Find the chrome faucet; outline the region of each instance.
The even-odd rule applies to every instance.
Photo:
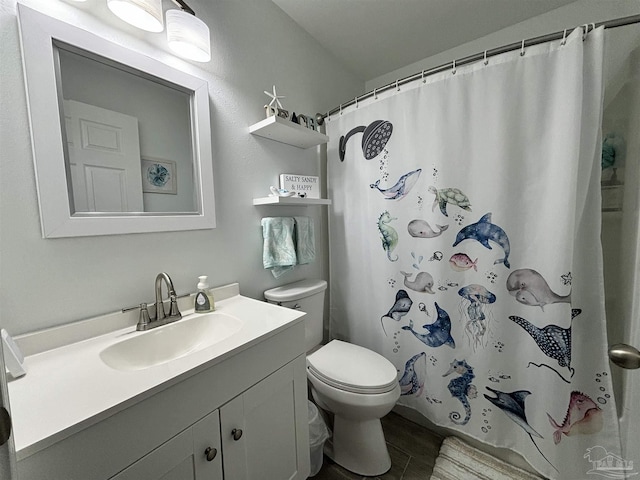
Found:
[[[167,273],[163,272],[158,274],[155,280],[155,318],[151,318],[147,308],[147,304],[144,303],[140,305],[140,314],[139,321],[136,328],[138,331],[147,330],[157,327],[179,320],[182,316],[178,308],[177,301],[177,296],[170,276]],[[164,306],[164,302],[162,298],[162,283],[163,279],[167,286],[170,303],[168,315],[165,311]]]

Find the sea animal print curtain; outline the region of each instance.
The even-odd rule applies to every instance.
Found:
[[[561,479],[586,478],[591,467],[589,449],[601,447],[613,455],[620,455],[620,441],[607,354],[600,228],[600,125],[602,94],[603,33],[600,28],[584,36],[579,28],[564,40],[516,51],[410,83],[372,97],[329,117],[328,185],[333,204],[330,209],[331,335],[379,351],[396,366],[402,393],[399,403],[418,411],[434,423],[486,443],[514,450],[544,476]]]

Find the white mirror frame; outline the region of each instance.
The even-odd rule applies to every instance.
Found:
[[[171,67],[161,62],[113,43],[93,34],[18,4],[20,32],[32,141],[42,232],[44,238],[70,237],[204,229],[216,227],[208,85],[206,81]],[[177,214],[143,213],[122,214],[94,213],[71,214],[67,179],[56,73],[57,65],[54,44],[56,40],[111,60],[175,85],[179,85],[192,92],[191,109],[193,136],[194,171],[199,173],[195,187],[198,212]]]

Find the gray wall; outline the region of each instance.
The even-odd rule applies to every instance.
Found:
[[[183,62],[168,54],[164,35],[142,33],[113,17],[99,1],[75,4],[48,0],[24,0],[25,4],[185,70],[209,81],[217,216],[218,228],[211,230],[42,240],[17,23],[15,0],[0,0],[0,75],[2,79],[0,97],[0,324],[14,335],[87,318],[153,299],[153,283],[157,272],[168,271],[179,293],[196,290],[197,275],[209,275],[212,287],[239,281],[242,294],[260,299],[265,289],[304,278],[328,278],[327,207],[254,207],[251,199],[269,194],[269,185],[277,185],[279,173],[307,173],[324,177],[326,158],[322,147],[302,150],[250,135],[247,128],[264,117],[263,105],[269,100],[262,92],[276,85],[286,108],[301,113],[325,112],[344,99],[363,93],[364,86],[269,0],[191,0],[189,4],[211,29],[212,60],[208,65]],[[262,266],[261,216],[308,215],[316,222],[317,259],[314,264],[300,267],[276,281]]]
[[[459,59],[508,44],[519,42],[523,39],[544,35],[591,22],[595,23],[621,17],[640,14],[640,3],[636,0],[578,0],[573,3],[511,26],[441,53],[424,59],[383,75],[366,81],[365,90],[369,91],[424,70],[451,62],[455,59]]]

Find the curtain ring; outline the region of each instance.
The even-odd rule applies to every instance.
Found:
[[[326,118],[326,121],[330,121],[330,112],[328,111],[325,118]]]
[[[562,46],[563,44],[563,47],[566,43],[566,39],[567,29],[564,29],[563,36],[561,43]]]
[[[396,82],[396,87],[397,91],[400,91],[399,83],[399,79],[397,79]]]
[[[484,63],[485,67],[489,63],[487,57],[487,50],[485,50],[484,53]]]
[[[358,98],[356,95],[355,100],[355,107],[358,108]]]
[[[340,104],[339,109],[340,114],[341,116],[343,112],[342,111],[342,104]]]
[[[452,74],[455,75],[456,73],[456,62],[457,61],[453,60],[452,65]]]
[[[585,41],[588,33],[589,24],[585,24],[580,27],[583,29],[582,41]]]
[[[425,83],[426,83],[425,72],[426,71],[422,70],[422,82]]]
[[[374,88],[374,99],[377,100],[378,98],[376,88]]]
[[[525,41],[523,38],[521,45],[520,56],[524,56],[525,54]]]

